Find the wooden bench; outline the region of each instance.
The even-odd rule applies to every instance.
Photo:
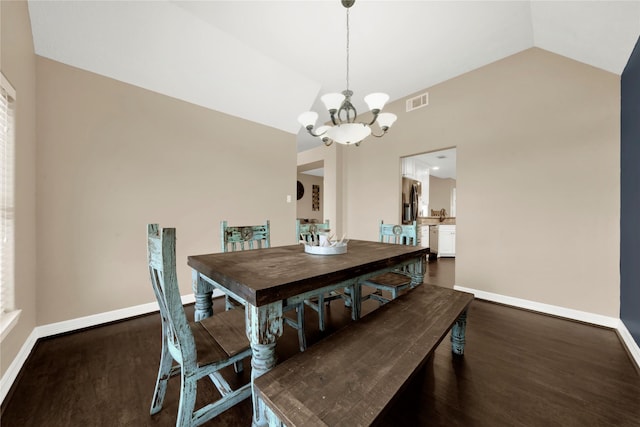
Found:
[[[373,424],[416,371],[420,369],[448,332],[452,329],[452,349],[455,354],[463,355],[467,307],[475,297],[471,294],[429,285],[422,285],[383,306],[300,353],[285,361],[255,380],[254,391],[263,404],[270,426],[367,426]]]

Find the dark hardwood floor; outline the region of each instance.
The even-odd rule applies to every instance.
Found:
[[[434,355],[387,411],[379,425],[403,426],[640,426],[640,377],[614,331],[477,300],[471,304],[468,317],[466,355],[462,358],[452,358],[448,340],[443,341]],[[150,416],[149,410],[160,354],[160,315],[152,314],[125,321],[39,341],[2,406],[1,426],[5,427],[52,426],[174,426],[178,403],[179,379],[175,377],[170,383],[161,414]],[[429,263],[425,283],[451,287],[454,282],[454,259],[441,259]],[[251,426],[250,401],[245,401],[208,423],[212,426]],[[286,327],[277,349],[279,359],[283,360],[297,352],[297,336],[293,329]],[[350,314],[337,300],[330,306],[328,334],[348,323]],[[308,343],[316,342],[324,336],[317,330],[317,314],[309,308],[306,313]],[[217,393],[211,385],[204,381],[199,385],[199,405]],[[249,378],[249,366],[245,366],[245,373],[237,378],[231,369],[225,374],[230,379],[245,383]],[[364,312],[374,310],[378,303],[370,300],[365,303]],[[215,308],[222,309],[222,301],[216,301]],[[187,314],[192,317],[193,307],[187,307]]]

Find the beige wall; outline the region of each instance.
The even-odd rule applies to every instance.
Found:
[[[323,213],[324,203],[323,199],[324,195],[323,181],[322,177],[299,173],[297,176],[297,180],[303,184],[304,188],[304,192],[303,197],[299,200],[297,200],[297,212],[296,214],[297,218],[314,219],[319,222],[323,222]],[[312,204],[313,185],[319,186],[320,190],[319,194],[320,198],[319,210],[314,212]]]
[[[457,146],[457,204],[456,281],[458,285],[518,298],[614,317],[619,317],[619,233],[620,77],[539,49],[532,48],[428,89],[430,106],[405,113],[403,99],[384,109],[398,114],[398,121],[383,140],[370,140],[345,152],[346,186],[343,200],[347,231],[352,238],[375,239],[377,220],[397,221],[400,185],[400,156]]]
[[[439,211],[444,208],[446,211],[448,216],[451,216],[451,208],[452,192],[456,185],[456,180],[450,178],[444,179],[432,176],[429,176],[429,210],[435,210]]]
[[[186,264],[187,255],[220,251],[219,222],[225,218],[232,224],[255,224],[270,220],[273,246],[294,243],[296,199],[287,204],[286,195],[295,195],[296,167],[295,136],[277,130],[219,113],[42,58],[38,58],[38,153],[37,157],[38,209],[38,324],[45,324],[154,301],[146,267],[146,223],[153,222],[177,228],[178,273],[182,294],[191,294],[190,271]]]
[[[30,23],[26,1],[0,1],[0,8],[0,53],[0,68],[16,91],[16,125],[15,212],[16,216],[15,245],[15,301],[17,308],[22,310],[18,323],[0,345],[0,371],[2,376],[36,325],[36,207],[36,170],[36,65]]]

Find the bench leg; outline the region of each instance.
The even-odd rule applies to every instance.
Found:
[[[452,327],[451,334],[452,352],[457,355],[464,355],[465,337],[466,321],[467,313],[466,309],[458,318]]]

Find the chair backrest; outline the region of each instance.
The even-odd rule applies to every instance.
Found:
[[[319,232],[328,232],[330,229],[329,220],[327,220],[323,223],[301,223],[299,219],[296,219],[296,237],[297,241],[303,240],[307,242],[311,242],[313,238],[313,235]]]
[[[179,358],[183,366],[196,363],[196,357],[195,342],[182,303],[177,279],[175,250],[176,246],[176,237],[175,228],[160,228],[158,224],[148,224],[148,262],[151,281],[160,309],[162,324],[162,332],[166,335],[171,354],[175,358]]]
[[[379,224],[379,241],[385,243],[403,244],[417,246],[418,244],[418,229],[416,220],[409,224],[405,225],[385,224],[381,220]]]
[[[270,223],[268,219],[264,225],[238,226],[229,226],[227,221],[221,221],[221,228],[220,232],[221,238],[221,246],[223,252],[231,252],[241,250],[266,248],[270,248]]]

